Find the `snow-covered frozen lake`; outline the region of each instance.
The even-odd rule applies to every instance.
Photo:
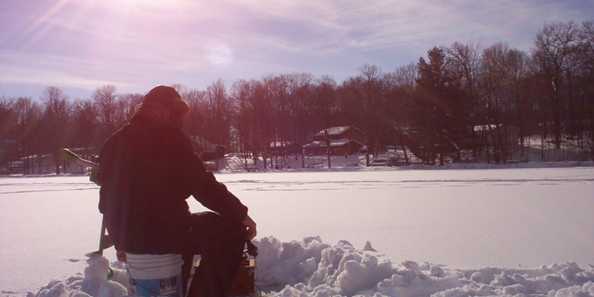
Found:
[[[368,239],[375,249],[387,254],[396,262],[407,260],[445,264],[450,267],[467,268],[491,266],[514,267],[532,267],[544,264],[574,261],[580,264],[594,264],[594,168],[573,168],[470,170],[420,170],[222,174],[217,176],[248,206],[259,227],[259,237],[272,235],[284,241],[298,240],[311,235],[320,235],[325,242],[333,243],[344,238],[360,249]],[[2,295],[32,291],[54,279],[62,279],[83,270],[85,253],[96,249],[101,218],[97,211],[98,189],[84,177],[23,177],[19,178],[0,178],[0,288]],[[191,203],[193,210],[200,210],[198,203]]]

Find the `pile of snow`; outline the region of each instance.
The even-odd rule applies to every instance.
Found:
[[[120,297],[128,295],[128,291],[129,279],[126,271],[122,263],[114,263],[110,268],[109,261],[104,256],[92,256],[87,261],[88,265],[85,269],[84,273],[84,277],[78,276],[74,276],[62,281],[54,280],[39,290],[37,294],[28,293],[26,297],[87,297],[91,296],[98,297]],[[108,279],[109,273],[112,276]]]
[[[259,249],[256,272],[256,285],[262,291],[264,296],[293,297],[320,297],[343,296],[378,297],[388,296],[409,297],[431,296],[436,297],[496,296],[594,297],[594,266],[582,267],[574,263],[556,264],[533,269],[512,269],[492,268],[470,269],[466,270],[452,269],[439,265],[406,261],[400,264],[394,264],[390,259],[374,250],[368,242],[363,249],[357,249],[345,240],[332,245],[326,244],[318,237],[308,237],[301,241],[281,242],[271,236],[255,242]],[[30,293],[28,297],[81,297],[85,296],[118,297],[125,295],[126,277],[122,270],[114,269],[116,277],[109,280],[105,277],[107,270],[107,260],[103,258],[91,259],[83,277],[72,277],[64,281],[53,281],[35,294]]]

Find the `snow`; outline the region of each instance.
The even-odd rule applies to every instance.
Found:
[[[320,131],[314,136],[317,137],[325,137],[325,134],[328,133],[328,135],[339,135],[345,132],[352,127],[348,126],[337,126],[335,127],[331,127]]]
[[[277,158],[279,169],[271,169],[274,171],[282,171],[286,172],[295,171],[303,171],[310,172],[313,170],[321,170],[328,171],[327,164],[327,156],[316,155],[312,156],[306,155],[304,160],[302,160],[303,156],[299,155],[289,155],[289,156]],[[251,171],[266,171],[271,170],[270,166],[265,170],[263,161],[260,157],[256,165],[253,159],[249,158],[245,160],[239,156],[234,156],[227,156],[222,162],[221,171],[227,173],[236,172],[246,172],[246,167]],[[354,154],[346,156],[342,155],[338,156],[331,156],[331,171],[342,171],[365,170],[361,167],[365,165],[365,156],[361,154]]]
[[[281,242],[272,236],[255,241],[260,250],[256,270],[256,286],[268,296],[289,297],[371,296],[375,297],[388,296],[408,297],[511,296],[585,297],[594,296],[594,266],[582,267],[574,263],[557,264],[531,269],[511,269],[487,268],[462,270],[450,269],[438,265],[408,261],[396,264],[383,254],[374,251],[357,249],[348,241],[341,241],[333,245],[326,244],[318,237],[308,237],[301,241]],[[115,274],[120,276],[112,280],[107,280],[107,258],[95,257],[89,260],[84,277],[71,277],[63,281],[53,281],[35,293],[30,293],[28,297],[82,297],[87,295],[102,297],[121,297],[127,293],[126,288],[129,283],[120,263],[115,263]]]
[[[436,170],[394,170],[269,173],[232,173],[216,175],[250,207],[250,213],[258,223],[260,236],[261,255],[258,259],[258,279],[272,291],[292,296],[301,292],[307,296],[341,294],[382,294],[388,296],[423,296],[423,288],[441,296],[460,296],[508,294],[549,290],[560,296],[584,296],[592,288],[582,276],[591,272],[590,264],[594,264],[594,215],[594,169],[590,167],[575,168]],[[84,177],[0,178],[0,295],[23,295],[28,291],[35,292],[54,278],[66,288],[85,278],[80,273],[88,266],[83,255],[97,248],[100,220],[97,210],[97,188]],[[544,264],[574,262],[578,265],[563,264],[539,267]],[[192,211],[202,210],[197,203],[191,203]],[[112,249],[106,251],[107,258],[115,259]],[[576,278],[569,282],[573,268]],[[306,238],[298,243],[292,240]]]
[[[567,161],[545,162],[538,161],[522,162],[515,161],[507,163],[487,163],[473,162],[447,163],[443,165],[431,165],[423,164],[422,161],[409,151],[407,152],[410,165],[399,167],[388,167],[388,159],[394,159],[400,163],[404,163],[404,156],[402,151],[392,150],[385,153],[375,155],[371,155],[369,160],[373,167],[366,167],[366,155],[361,153],[346,155],[335,155],[331,156],[331,168],[327,169],[327,155],[306,155],[304,161],[302,155],[288,155],[284,157],[279,156],[276,160],[278,161],[278,169],[264,168],[263,160],[260,156],[256,164],[252,158],[245,160],[242,156],[228,154],[221,162],[221,172],[228,173],[234,173],[250,171],[261,171],[300,172],[298,171],[310,172],[314,170],[333,171],[383,171],[387,169],[392,170],[424,170],[477,169],[527,169],[579,167],[594,167],[594,161]],[[533,159],[539,160],[541,155],[539,155]],[[310,144],[322,143],[314,141]],[[548,159],[564,159],[558,157]],[[552,152],[546,152],[547,156]]]
[[[128,295],[129,278],[127,274],[123,263],[118,263],[112,267],[110,265],[109,260],[102,256],[94,256],[87,259],[88,266],[84,269],[84,277],[76,276],[70,277],[63,281],[54,280],[43,287],[33,296],[38,297],[86,297],[90,296],[101,297],[120,297]],[[110,267],[114,276],[108,280],[108,274]],[[27,295],[34,295],[31,292]]]

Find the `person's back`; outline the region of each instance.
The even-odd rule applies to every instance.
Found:
[[[247,214],[247,208],[206,170],[201,161],[194,153],[191,142],[181,129],[181,119],[188,109],[175,90],[169,87],[159,86],[150,91],[144,98],[142,105],[129,124],[112,135],[102,149],[99,160],[100,166],[97,178],[101,185],[99,209],[104,216],[108,231],[118,250],[136,254],[152,254],[175,253],[183,254],[188,264],[193,254],[201,254],[204,260],[198,273],[201,277],[198,286],[201,296],[222,296],[229,287],[234,271],[238,268],[244,241],[255,237],[255,224]],[[185,199],[193,195],[199,202],[214,212],[191,214]],[[183,269],[187,273],[188,265]]]
[[[160,126],[142,118],[135,118],[132,122],[115,133],[105,145],[100,160],[102,165],[101,174],[106,181],[102,181],[100,210],[106,215],[108,227],[116,244],[118,248],[134,253],[167,253],[180,245],[176,241],[189,223],[190,213],[185,199],[192,193],[184,175],[189,167],[187,155],[190,153],[183,135],[179,129]]]

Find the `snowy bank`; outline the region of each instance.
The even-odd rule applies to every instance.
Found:
[[[345,240],[332,245],[325,243],[318,237],[309,237],[301,241],[281,242],[271,236],[256,241],[260,253],[257,260],[256,285],[265,296],[293,297],[367,296],[380,297],[384,296],[415,297],[427,296],[440,297],[485,296],[536,296],[559,297],[594,297],[594,266],[581,267],[574,263],[557,264],[531,269],[516,269],[488,268],[461,270],[448,268],[441,265],[408,261],[396,264],[373,248],[368,242],[363,249],[357,249]],[[107,260],[103,258],[89,260],[89,265],[85,270],[84,275],[74,276],[62,281],[53,281],[35,293],[29,293],[27,297],[83,297],[87,296],[108,297],[118,297],[126,295],[127,278],[121,263],[112,263],[115,273],[111,280],[107,280]]]
[[[292,156],[285,158],[280,158],[278,164],[274,166],[270,165],[265,168],[262,158],[256,165],[252,159],[245,160],[236,154],[229,154],[220,162],[219,173],[258,172],[306,172],[329,171],[367,171],[403,169],[416,170],[449,169],[493,169],[524,168],[555,168],[578,167],[594,167],[594,161],[581,161],[577,160],[571,161],[516,161],[504,163],[468,162],[448,162],[443,165],[436,164],[432,165],[424,164],[418,159],[413,160],[410,165],[404,166],[388,166],[388,155],[382,154],[375,156],[371,155],[370,160],[370,166],[367,166],[366,157],[362,154],[357,154],[346,156],[330,156],[331,168],[328,168],[328,161],[327,156],[307,156],[303,161],[301,156]]]
[[[556,168],[579,167],[594,167],[594,161],[558,161],[552,162],[533,161],[529,162],[497,163],[449,163],[442,165],[413,164],[399,168],[404,169],[425,170],[436,169],[507,169],[547,168]]]

